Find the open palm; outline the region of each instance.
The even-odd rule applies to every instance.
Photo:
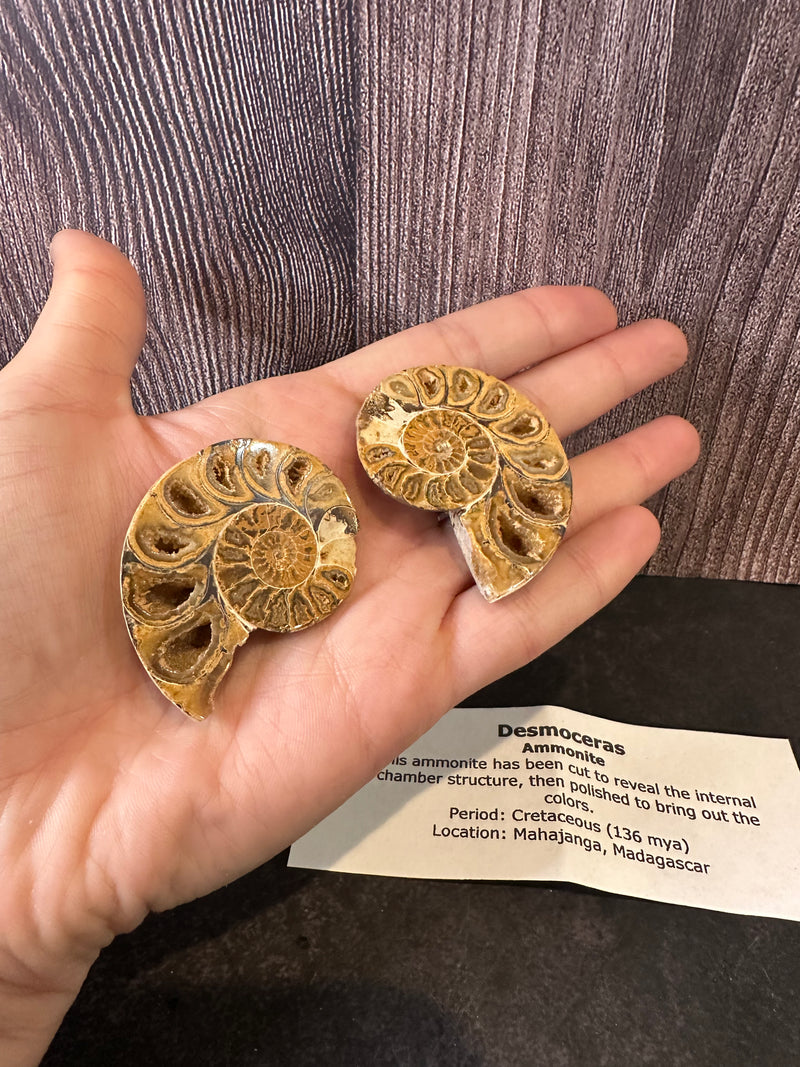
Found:
[[[697,436],[683,420],[667,416],[573,461],[574,515],[564,544],[546,569],[524,589],[496,605],[482,601],[447,525],[383,496],[357,462],[354,423],[362,398],[390,371],[427,362],[474,366],[506,379],[537,402],[563,437],[681,364],[686,354],[682,334],[667,323],[650,321],[617,330],[612,306],[593,289],[539,289],[493,301],[397,335],[324,367],[231,390],[178,413],[141,419],[130,406],[129,379],[144,336],[144,301],[136,273],[117,250],[86,234],[65,231],[53,242],[54,289],[28,344],[0,374],[0,864],[0,928],[3,939],[0,972],[11,988],[50,989],[53,1018],[41,1026],[40,1053],[100,947],[146,915],[209,891],[267,859],[345,799],[461,698],[545,650],[614,596],[653,552],[659,532],[654,518],[638,504],[695,461]],[[170,705],[147,677],[129,641],[119,604],[118,561],[127,524],[144,491],[172,464],[211,443],[233,436],[289,442],[317,455],[346,484],[359,516],[357,578],[349,600],[322,624],[292,635],[254,635],[237,654],[209,719],[195,724]]]

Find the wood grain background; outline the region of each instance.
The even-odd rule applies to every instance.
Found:
[[[2,327],[5,352],[15,352],[27,334],[49,282],[47,246],[54,231],[69,225],[86,228],[121,245],[142,274],[149,305],[149,338],[135,384],[136,401],[144,412],[172,409],[247,380],[310,366],[345,353],[354,345],[355,220],[355,149],[352,97],[354,91],[352,21],[349,10],[337,0],[211,3],[200,0],[175,1],[34,0],[0,6],[0,145],[3,173],[0,213]]]
[[[47,290],[47,240],[62,225],[84,226],[120,243],[143,275],[150,308],[150,333],[136,381],[136,400],[143,411],[164,410],[252,378],[318,363],[402,327],[526,284],[587,282],[601,286],[618,304],[623,322],[655,313],[677,320],[689,337],[693,357],[685,373],[648,391],[572,440],[572,450],[589,446],[667,410],[688,415],[704,434],[704,457],[696,469],[652,502],[665,530],[651,573],[800,582],[800,377],[798,277],[800,222],[800,10],[794,0],[421,0],[392,5],[376,0],[230,0],[226,3],[29,0],[0,10],[0,300],[0,338],[7,359],[23,341]]]

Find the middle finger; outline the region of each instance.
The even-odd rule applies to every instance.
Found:
[[[686,361],[687,345],[683,333],[671,323],[661,320],[645,320],[617,330],[553,357],[509,379],[509,383],[526,395],[540,408],[562,438],[590,423],[627,398],[677,370]]]

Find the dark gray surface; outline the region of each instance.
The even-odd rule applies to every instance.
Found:
[[[135,933],[118,939],[100,958],[44,1062],[48,1065],[348,1065],[589,1067],[632,1064],[784,1067],[800,1061],[800,923],[697,910],[607,895],[569,886],[386,879],[288,869],[281,855],[230,887],[171,913],[152,917]],[[635,723],[783,736],[800,743],[800,678],[796,669],[800,587],[640,577],[612,605],[541,659],[475,696],[475,706],[553,703]]]

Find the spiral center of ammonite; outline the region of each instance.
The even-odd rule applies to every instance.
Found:
[[[303,582],[315,568],[317,561],[317,544],[313,529],[305,517],[293,509],[283,505],[266,503],[242,509],[226,527],[223,556],[226,562],[235,563],[238,552],[249,558],[250,569],[264,585],[277,588],[291,588]]]
[[[467,460],[470,444],[475,435],[481,435],[482,431],[473,420],[460,413],[441,409],[433,409],[420,413],[410,420],[404,431],[403,442],[407,456],[420,468],[438,474],[452,473],[460,469]]]
[[[262,532],[252,546],[251,555],[254,570],[265,584],[277,587],[289,587],[297,585],[308,577],[316,565],[317,547],[312,528],[305,518],[296,512],[284,507],[272,510],[285,512],[284,516],[276,516],[273,524]]]

